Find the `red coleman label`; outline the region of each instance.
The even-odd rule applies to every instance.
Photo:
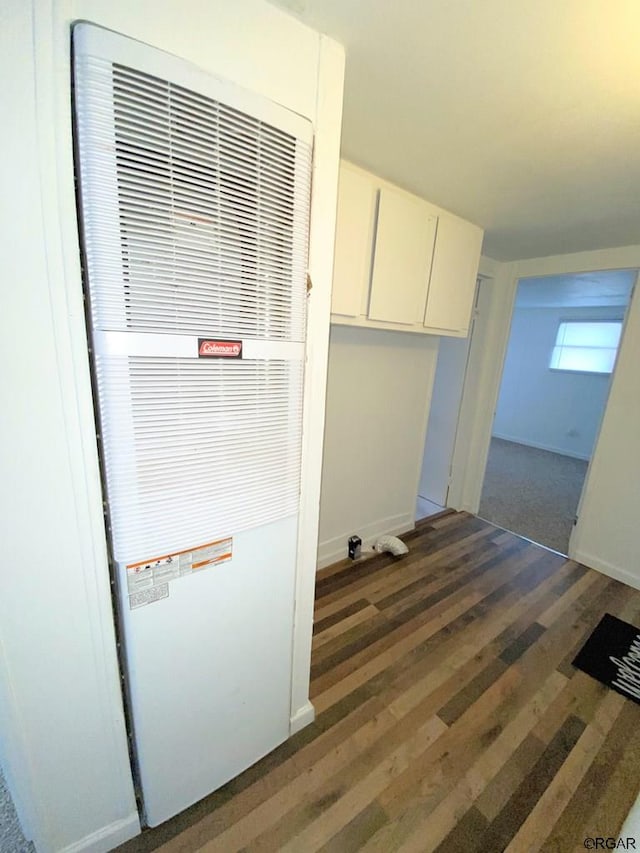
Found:
[[[201,358],[242,358],[242,341],[224,340],[217,340],[198,338],[198,356]]]

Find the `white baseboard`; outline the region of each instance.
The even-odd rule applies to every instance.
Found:
[[[618,835],[618,838],[631,838],[636,839],[640,838],[640,794],[632,806]]]
[[[569,554],[571,560],[573,560],[598,571],[635,589],[640,589],[640,576],[632,573],[625,569],[613,565],[583,551],[578,550]]]
[[[121,820],[104,827],[74,843],[64,848],[60,853],[106,853],[128,840],[140,834],[141,830],[139,818],[137,812]]]
[[[298,709],[290,719],[290,735],[294,734],[313,722],[315,718],[315,708],[309,700],[305,705]]]
[[[573,452],[569,450],[542,443],[531,441],[501,433],[494,432],[491,438],[496,438],[525,446],[543,450],[588,462],[590,458],[590,456]]]
[[[318,569],[322,568],[347,557],[347,541],[350,536],[356,534],[361,537],[363,547],[367,547],[373,544],[381,535],[396,535],[415,529],[415,511],[413,507],[410,512],[378,520],[370,524],[361,527],[356,530],[352,529],[333,538],[319,543],[318,554]]]

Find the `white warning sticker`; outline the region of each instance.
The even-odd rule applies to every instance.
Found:
[[[144,589],[129,595],[129,603],[130,609],[136,609],[155,602],[169,597],[169,585],[166,583],[152,587],[148,589]]]
[[[191,549],[187,549],[171,554],[154,557],[146,560],[126,565],[127,585],[127,590],[130,595],[149,590],[195,572],[232,559],[233,543],[232,536],[227,538],[204,544]]]

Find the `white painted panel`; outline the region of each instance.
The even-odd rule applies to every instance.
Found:
[[[346,556],[348,536],[358,533],[368,540],[387,532],[411,529],[415,519],[415,502],[424,443],[426,420],[437,356],[438,337],[341,326],[333,326],[331,330],[320,521],[320,554],[323,559]]]
[[[371,292],[368,316],[374,320],[411,324],[419,322],[423,316],[437,221],[436,217],[430,213],[427,205],[419,199],[404,193],[383,187],[380,192]]]
[[[367,173],[352,167],[343,161],[340,167],[333,284],[331,308],[332,313],[356,317],[360,314],[363,297],[368,291],[373,242],[373,235],[376,194],[376,188],[373,178]]]
[[[291,678],[291,644],[293,624],[297,515],[278,522],[233,536],[233,559],[169,582],[169,597],[140,608],[123,612],[137,749],[148,822],[154,826],[192,804],[240,772],[288,737]]]
[[[446,505],[450,471],[456,435],[456,430],[469,348],[469,339],[442,337],[439,344],[438,359],[430,407],[418,495],[441,506]]]
[[[444,214],[439,217],[424,323],[426,327],[466,332],[469,327],[483,235],[482,229],[465,221]]]

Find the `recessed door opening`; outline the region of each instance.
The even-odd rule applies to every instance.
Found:
[[[566,555],[585,479],[606,405],[621,334],[637,271],[621,270],[523,279],[519,281],[478,515],[484,519]]]
[[[439,341],[438,356],[430,406],[416,508],[416,521],[439,512],[446,507],[451,476],[451,470],[459,416],[474,326],[478,315],[478,305],[483,281],[479,279],[476,288],[475,302],[468,335],[464,338],[442,336]]]

